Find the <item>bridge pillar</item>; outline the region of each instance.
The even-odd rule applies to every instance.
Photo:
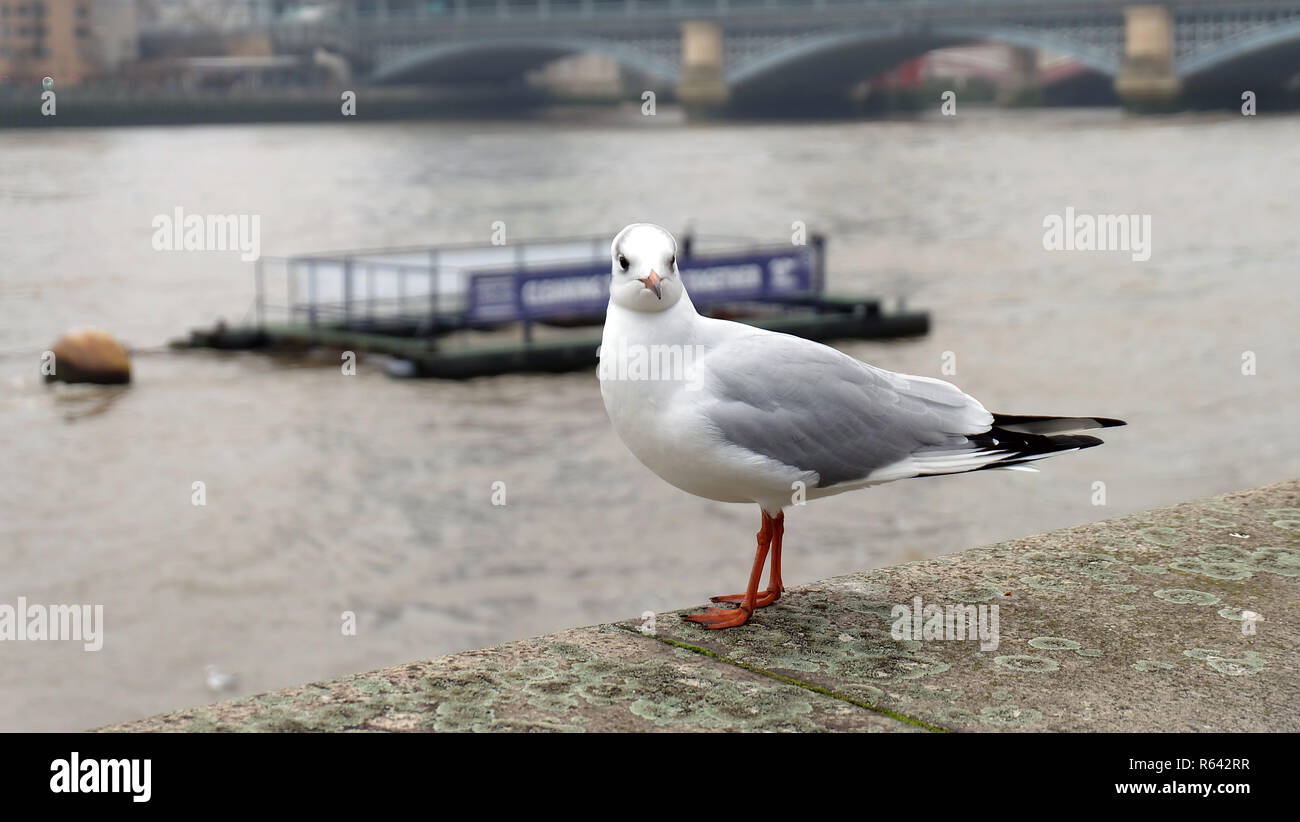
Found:
[[[1039,75],[1039,58],[1038,49],[1014,46],[1009,48],[1009,74],[997,92],[997,103],[1004,105],[1035,105],[1042,102],[1041,83]]]
[[[689,108],[713,108],[723,105],[728,101],[729,93],[723,78],[723,34],[720,26],[715,21],[686,21],[681,24],[681,49],[682,59],[681,74],[676,90],[678,99]]]
[[[1166,108],[1175,104],[1181,91],[1181,84],[1174,70],[1174,19],[1168,8],[1154,4],[1125,7],[1125,43],[1122,67],[1114,82],[1115,91],[1126,106],[1139,109]]]

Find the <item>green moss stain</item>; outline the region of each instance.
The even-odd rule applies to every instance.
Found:
[[[1102,586],[1107,593],[1120,594],[1136,593],[1139,589],[1139,586],[1131,584],[1110,584]]]
[[[948,706],[939,708],[936,713],[940,721],[946,724],[956,726],[961,726],[970,725],[976,722],[976,716],[969,710],[964,708],[952,706]]]
[[[1007,705],[987,706],[980,709],[979,721],[983,724],[996,727],[1017,726],[1026,725],[1041,721],[1042,713],[1036,709]]]
[[[1226,607],[1218,611],[1218,615],[1226,619],[1236,621],[1244,621],[1245,618],[1243,609],[1231,607]],[[1254,619],[1259,622],[1265,621],[1262,616],[1256,613]]]
[[[1214,528],[1220,528],[1224,529],[1236,527],[1236,523],[1229,520],[1211,517],[1206,517],[1199,520],[1200,523]]]
[[[983,583],[953,590],[948,592],[948,597],[958,602],[965,603],[974,603],[986,601],[1003,595],[1003,590],[999,587],[989,583]]]
[[[1053,574],[1041,574],[1022,577],[1020,581],[1031,588],[1039,590],[1061,593],[1066,593],[1080,588],[1080,584]]]
[[[999,568],[995,569],[987,569],[982,572],[983,577],[991,582],[999,585],[1015,579],[1018,575],[1015,571],[1008,569]]]
[[[680,700],[674,697],[659,697],[654,699],[640,698],[631,703],[629,709],[634,715],[650,721],[657,726],[665,726],[670,724],[684,713],[684,708]]]
[[[1175,545],[1181,540],[1181,536],[1177,530],[1171,527],[1163,526],[1152,526],[1138,530],[1138,536],[1144,541],[1164,547],[1171,547]]]
[[[1155,597],[1171,603],[1185,605],[1210,605],[1217,604],[1221,601],[1218,596],[1205,592],[1189,589],[1161,589],[1154,592]]]
[[[1018,672],[1044,673],[1057,671],[1059,667],[1057,662],[1048,658],[1026,655],[1008,655],[995,657],[994,662],[1000,666]]]
[[[1165,662],[1151,659],[1139,659],[1131,664],[1131,668],[1136,671],[1144,673],[1172,669],[1176,666]]]
[[[1256,674],[1266,666],[1266,660],[1261,654],[1253,651],[1246,651],[1239,657],[1232,657],[1210,650],[1197,648],[1184,651],[1184,655],[1196,659],[1204,660],[1214,671],[1230,676],[1242,676]]]
[[[1164,574],[1168,573],[1167,569],[1161,565],[1147,564],[1136,564],[1129,566],[1134,570],[1144,574]]]
[[[1290,577],[1300,576],[1300,551],[1286,549],[1274,547],[1262,547],[1252,553],[1249,561],[1255,570]]]
[[[1020,561],[1033,566],[1037,566],[1046,571],[1052,571],[1057,576],[1064,574],[1078,574],[1097,582],[1110,583],[1124,582],[1128,577],[1120,571],[1121,565],[1118,561],[1108,556],[1096,554],[1072,552],[1053,552],[1038,551],[1025,553]]]
[[[1207,560],[1201,557],[1179,557],[1168,563],[1171,569],[1193,573],[1221,580],[1238,580],[1250,578],[1253,574],[1251,569],[1239,563]]]
[[[913,684],[907,690],[908,695],[918,699],[929,701],[954,701],[962,697],[964,693],[962,689]]]
[[[1279,509],[1267,509],[1266,513],[1273,517],[1278,517],[1271,522],[1273,526],[1284,530],[1293,531],[1300,531],[1300,508],[1281,508]]]
[[[1045,636],[1032,638],[1028,644],[1033,647],[1040,650],[1054,651],[1065,650],[1075,650],[1082,647],[1080,643],[1074,640],[1061,637],[1056,637]]]

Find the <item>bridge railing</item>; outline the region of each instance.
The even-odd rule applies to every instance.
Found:
[[[1115,10],[1135,0],[429,0],[374,0],[370,2],[345,3],[330,15],[313,19],[290,16],[271,17],[254,11],[232,18],[238,21],[224,26],[228,30],[268,30],[283,37],[299,38],[311,33],[353,31],[359,28],[423,25],[435,27],[467,22],[526,21],[557,19],[679,18],[722,17],[755,13],[805,13],[811,11],[871,11],[895,13],[904,8],[914,11],[977,11]],[[142,23],[141,32],[148,35],[198,33],[207,30],[204,25],[174,21],[162,24]]]

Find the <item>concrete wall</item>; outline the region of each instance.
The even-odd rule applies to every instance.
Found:
[[[900,566],[863,571],[794,588],[742,627],[713,632],[679,619],[680,612],[646,615],[616,624],[594,626],[129,722],[106,731],[721,731],[1300,731],[1300,610],[1300,479],[1003,543]],[[942,619],[936,638],[927,608],[973,608],[986,628],[985,641],[946,637]],[[915,637],[895,636],[915,608],[927,623]]]

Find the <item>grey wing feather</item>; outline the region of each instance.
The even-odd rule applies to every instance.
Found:
[[[788,335],[764,333],[736,338],[712,349],[696,364],[709,398],[704,412],[724,440],[798,469],[818,473],[820,488],[862,479],[879,468],[899,462],[918,452],[968,448],[966,435],[989,431],[993,417],[982,405],[947,382],[881,370],[821,344]]]

